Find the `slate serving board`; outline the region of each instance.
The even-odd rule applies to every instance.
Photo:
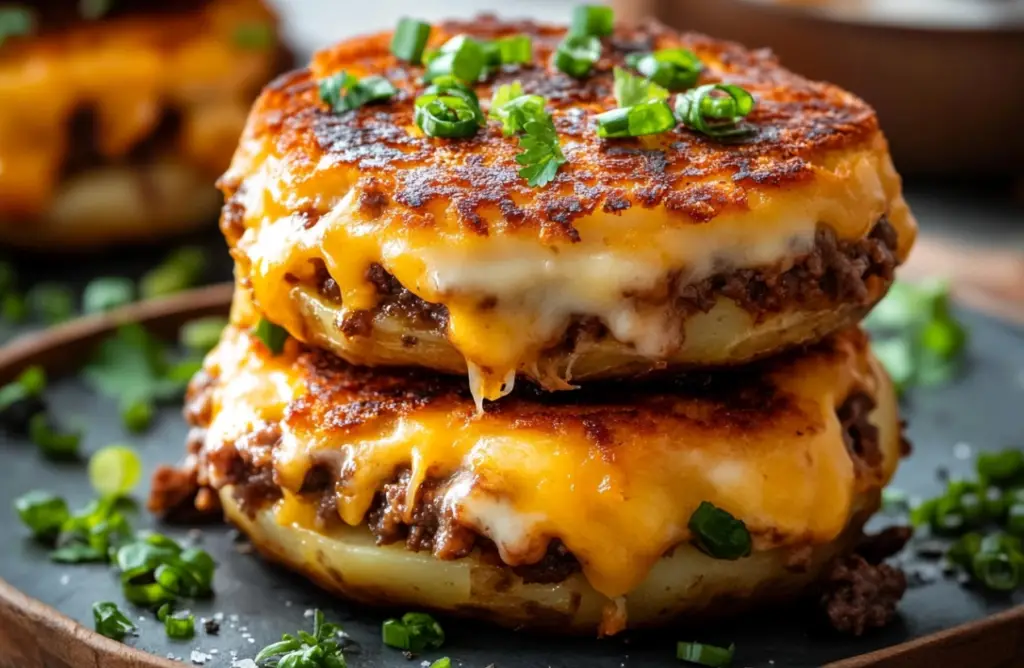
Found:
[[[444,650],[411,660],[381,644],[378,629],[388,613],[332,599],[301,579],[245,553],[245,545],[228,526],[212,525],[198,528],[157,526],[143,511],[135,520],[136,528],[153,527],[184,541],[196,540],[218,560],[214,599],[189,606],[199,618],[223,614],[219,636],[200,631],[192,642],[170,641],[152,614],[125,604],[113,573],[105,566],[72,566],[49,563],[45,549],[33,542],[10,509],[13,498],[34,488],[60,492],[74,509],[92,498],[84,463],[55,464],[44,461],[30,443],[2,435],[0,449],[0,641],[0,668],[63,668],[67,666],[167,666],[165,656],[212,667],[230,667],[286,633],[311,626],[307,610],[323,608],[329,620],[341,623],[354,642],[348,653],[352,668],[410,667],[446,655],[458,666],[497,668],[679,666],[673,655],[677,639],[737,645],[735,666],[803,668],[860,656],[1002,612],[996,620],[919,643],[913,651],[897,651],[887,658],[853,659],[843,665],[926,666],[945,656],[942,666],[1015,666],[1024,624],[1024,608],[1005,613],[1024,597],[990,597],[945,579],[911,589],[903,602],[900,621],[883,631],[857,640],[811,629],[796,610],[779,610],[706,629],[678,629],[602,640],[543,637],[495,629],[466,620],[441,619],[450,638]],[[972,312],[961,313],[971,333],[968,369],[962,379],[950,387],[915,392],[903,406],[915,452],[898,473],[894,485],[916,495],[932,495],[943,488],[935,469],[967,474],[975,452],[1024,442],[1024,332]],[[52,330],[24,345],[0,350],[0,382],[9,378],[29,359],[56,367],[49,392],[51,406],[66,420],[81,419],[87,427],[82,451],[87,454],[107,444],[124,441],[137,446],[148,473],[158,464],[177,461],[182,454],[186,428],[177,408],[164,409],[149,434],[135,438],[122,429],[114,403],[94,395],[72,375],[58,376],[59,368],[82,360],[109,322],[101,318]],[[167,332],[193,315],[225,309],[230,287],[221,286],[156,305],[134,307],[131,315]],[[48,606],[92,629],[91,604],[98,600],[114,600],[130,611],[140,630],[127,644],[152,656],[137,655],[55,617]],[[76,648],[89,647],[87,659],[60,659],[50,645],[66,635]],[[8,659],[8,647],[28,649]],[[913,562],[912,568],[927,570],[927,564]],[[51,632],[57,640],[37,641]],[[972,656],[969,664],[951,657]],[[137,494],[144,500],[148,483]]]

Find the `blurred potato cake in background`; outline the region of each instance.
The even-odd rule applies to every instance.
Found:
[[[212,184],[228,164],[251,103],[264,83],[290,63],[277,38],[277,17],[262,0],[174,0],[170,2],[49,0],[35,3],[0,2],[0,243],[57,250],[92,248],[125,242],[154,240],[212,223],[222,201]]]

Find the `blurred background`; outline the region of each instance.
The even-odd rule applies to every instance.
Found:
[[[349,36],[391,28],[403,14],[431,20],[487,12],[554,22],[565,21],[576,1],[558,0],[175,0],[170,2],[51,0],[20,2],[0,1],[0,234],[5,262],[0,265],[0,336],[7,338],[27,328],[57,322],[82,309],[100,311],[121,300],[163,295],[191,285],[229,279],[231,265],[215,222],[219,200],[210,185],[226,165],[249,104],[263,82],[322,47]],[[950,275],[961,297],[1024,321],[1024,0],[612,0],[619,18],[634,21],[653,16],[671,25],[774,50],[788,67],[811,77],[832,81],[862,96],[877,108],[923,234],[906,275]],[[111,279],[99,296],[82,295],[96,278]]]

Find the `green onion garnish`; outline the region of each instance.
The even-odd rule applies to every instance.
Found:
[[[974,577],[990,589],[996,591],[1012,591],[1020,586],[1024,577],[1024,556],[1021,552],[1020,540],[1007,534],[995,533],[984,537],[972,560],[972,569]]]
[[[434,79],[417,100],[429,96],[453,96],[463,98],[472,110],[477,123],[481,126],[485,124],[485,118],[479,104],[479,100],[475,91],[470,86],[451,75],[443,75]]]
[[[688,523],[688,527],[693,534],[691,540],[698,549],[715,558],[733,560],[748,556],[752,549],[751,536],[744,523],[725,511],[704,500],[693,513]]]
[[[195,617],[191,614],[186,615],[167,615],[164,620],[166,634],[169,638],[182,640],[194,637],[194,629]]]
[[[457,35],[441,46],[437,54],[428,64],[424,77],[425,82],[430,82],[440,76],[451,75],[462,81],[471,83],[476,82],[484,71],[486,64],[486,57],[484,49],[481,43],[474,39],[465,35]]]
[[[527,35],[512,35],[489,42],[483,44],[484,48],[486,64],[490,67],[517,65],[527,65],[533,63],[532,39]]]
[[[49,324],[58,324],[71,318],[74,313],[74,300],[72,292],[67,286],[55,283],[42,283],[35,286],[28,291],[26,298],[30,311],[45,322]]]
[[[184,324],[179,331],[179,339],[182,345],[191,352],[200,355],[204,355],[215,347],[228,323],[226,318],[219,316],[210,316],[192,320]]]
[[[28,306],[23,296],[13,292],[9,292],[4,295],[0,304],[0,314],[5,321],[12,323],[22,323],[28,318]]]
[[[652,53],[640,54],[630,54],[626,59],[628,64],[650,80],[671,91],[683,91],[695,85],[703,69],[703,63],[694,53],[686,49],[679,48],[660,50]]]
[[[21,7],[0,7],[0,47],[8,37],[21,36],[31,34],[35,26],[34,16],[29,9]]]
[[[142,298],[148,299],[166,296],[177,293],[197,285],[202,279],[208,263],[206,252],[200,247],[185,247],[176,250],[172,253],[160,264],[143,275],[139,283],[139,292]]]
[[[415,122],[430,137],[449,138],[460,138],[472,136],[479,129],[479,108],[473,105],[463,97],[450,94],[430,94],[417,97],[415,103]]]
[[[547,118],[547,113],[544,108],[546,100],[541,96],[524,94],[520,82],[516,81],[510,84],[499,86],[492,97],[489,116],[502,122],[504,135],[508,136],[524,130],[527,121],[539,121],[544,122]]]
[[[98,602],[93,604],[92,609],[96,632],[106,637],[119,641],[136,628],[127,616],[118,609],[117,605],[111,602]]]
[[[568,35],[558,46],[553,57],[553,63],[558,70],[574,78],[581,78],[587,76],[595,64],[600,59],[601,51],[601,44],[598,38],[586,35]]]
[[[82,300],[84,312],[88,314],[105,312],[130,303],[134,300],[135,285],[129,278],[109,277],[101,277],[88,282],[84,291]]]
[[[668,90],[649,80],[635,75],[624,69],[618,67],[614,69],[614,85],[613,90],[618,106],[622,108],[634,106],[652,100],[664,100],[668,98],[669,94]]]
[[[359,79],[343,71],[319,80],[319,95],[321,100],[330,107],[333,112],[340,113],[350,111],[370,103],[387,101],[397,93],[397,89],[384,77],[375,75]]]
[[[692,89],[677,97],[676,113],[680,121],[689,128],[715,138],[733,137],[750,133],[753,128],[741,122],[744,117],[750,113],[756,103],[753,96],[742,87],[726,84],[711,84]]]
[[[238,47],[245,50],[263,51],[273,47],[276,41],[276,33],[273,25],[265,22],[250,22],[238,26],[234,31],[232,36],[234,44]]]
[[[398,59],[417,65],[421,63],[424,50],[429,39],[431,28],[429,23],[409,18],[401,18],[393,35],[390,48],[393,55]]]
[[[32,416],[29,421],[29,437],[32,442],[39,447],[45,457],[52,459],[71,459],[77,456],[82,436],[81,432],[60,432],[52,425],[48,416],[41,412]]]
[[[319,610],[314,610],[314,625],[312,634],[302,631],[297,632],[297,637],[285,633],[281,640],[262,649],[255,658],[255,663],[262,665],[269,660],[276,658],[275,666],[293,666],[297,668],[306,666],[311,657],[315,657],[323,668],[345,668],[345,663],[342,651],[337,641],[337,635],[340,629],[336,624],[325,623],[323,613]]]
[[[385,645],[399,649],[418,653],[428,649],[434,649],[442,646],[445,640],[445,635],[443,629],[433,617],[424,613],[407,613],[400,619],[390,619],[385,621],[382,626],[382,639]]]
[[[155,413],[155,408],[152,402],[148,399],[144,397],[135,397],[126,400],[121,407],[121,415],[122,423],[128,431],[135,434],[139,434],[148,430],[152,423]]]
[[[1005,525],[1007,531],[1016,536],[1024,536],[1024,504],[1020,503],[1012,503],[1006,512]]]
[[[594,5],[579,5],[574,8],[569,32],[573,35],[577,35],[603,37],[612,34],[614,27],[614,11],[609,7]]]
[[[70,515],[66,502],[61,498],[51,493],[39,490],[34,490],[16,499],[14,503],[15,510],[21,520],[32,532],[35,537],[43,539],[54,539]]]
[[[0,414],[17,403],[29,398],[40,397],[45,389],[47,383],[44,368],[37,366],[29,366],[16,379],[0,388]]]
[[[430,664],[429,668],[452,668],[452,663],[450,657],[442,657]]]
[[[134,449],[125,445],[111,445],[103,448],[93,454],[90,458],[88,466],[89,480],[94,490],[102,497],[113,496],[124,496],[133,490],[140,480],[142,472],[142,464]]]
[[[999,452],[984,452],[979,454],[976,461],[976,469],[979,476],[995,484],[999,485],[1016,481],[1024,474],[1024,452],[1018,449],[1008,448]]]
[[[731,644],[728,648],[724,648],[695,642],[677,642],[677,659],[712,668],[727,668],[731,666],[735,651],[735,645]]]
[[[596,117],[598,135],[603,138],[613,138],[636,137],[661,133],[672,129],[677,124],[671,108],[665,100],[651,100],[632,107],[621,109],[616,109],[600,114]]]
[[[265,318],[261,318],[254,331],[254,334],[273,355],[278,355],[282,353],[286,342],[288,338],[287,330],[274,324]]]

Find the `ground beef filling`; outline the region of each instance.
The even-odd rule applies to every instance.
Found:
[[[772,314],[799,308],[822,308],[838,303],[867,304],[871,296],[870,283],[874,280],[892,282],[897,264],[897,232],[883,216],[866,237],[854,240],[840,240],[830,226],[818,225],[813,248],[794,263],[751,269],[739,269],[724,271],[692,284],[680,285],[680,272],[667,277],[665,285],[647,294],[629,296],[640,303],[651,305],[668,300],[668,295],[676,295],[670,306],[683,319],[695,313],[711,311],[720,296],[730,298],[759,321]],[[373,264],[367,271],[366,279],[375,286],[380,301],[374,309],[347,314],[338,326],[346,336],[370,336],[377,315],[399,318],[420,329],[443,334],[447,329],[448,311],[444,305],[426,302],[405,288],[379,264]],[[318,293],[329,301],[340,304],[341,296],[337,285],[321,261],[315,261],[314,280]],[[593,318],[581,314],[576,321],[588,321],[583,329],[596,338],[604,336],[606,331],[594,332]],[[581,327],[570,327],[567,344],[578,340]]]

